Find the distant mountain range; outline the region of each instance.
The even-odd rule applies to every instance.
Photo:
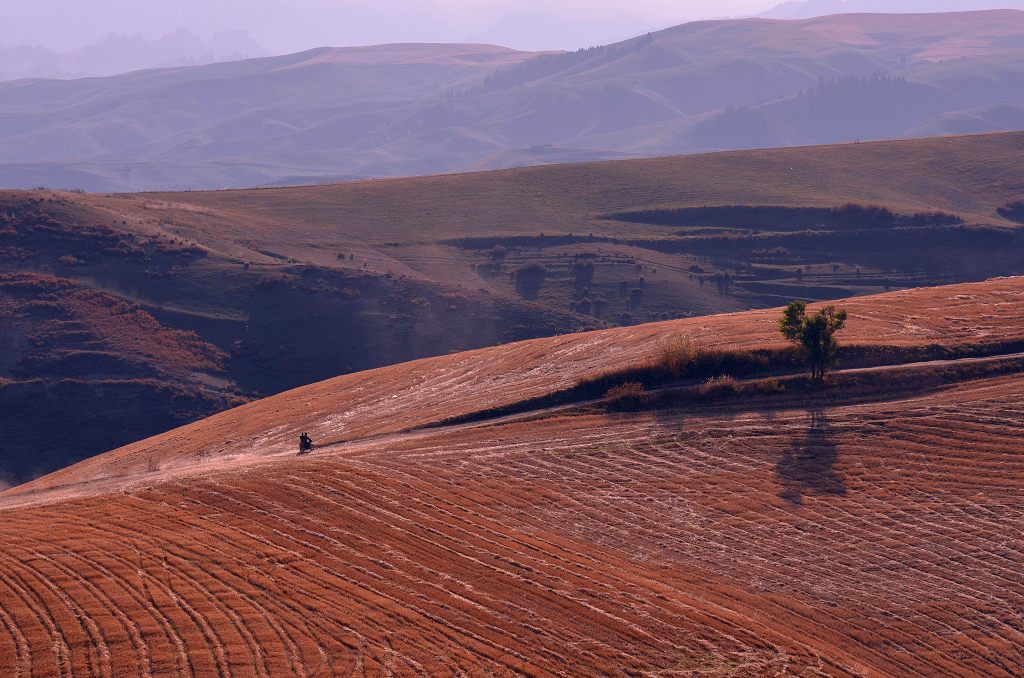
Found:
[[[484,45],[396,45],[360,48],[324,48],[293,55],[132,73],[100,79],[0,83],[0,186],[63,186],[105,191],[278,185],[757,147],[817,144],[1024,128],[1024,12],[1005,10],[948,14],[851,14],[796,21],[757,19],[694,22],[611,45],[566,53],[531,53]]]
[[[843,13],[921,13],[954,12],[1000,9],[1024,9],[1024,1],[1020,0],[803,0],[799,1],[795,0],[783,3],[760,15],[765,18],[786,19],[804,19]]]
[[[0,47],[0,80],[11,80],[23,78],[77,78],[115,75],[141,69],[204,64],[265,56],[268,52],[242,32],[223,32],[205,40],[188,31],[180,30],[153,41],[140,35],[123,35],[111,34],[99,42],[71,52],[62,52],[31,45]]]

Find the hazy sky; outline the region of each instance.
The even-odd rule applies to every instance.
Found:
[[[606,43],[696,19],[757,14],[778,5],[782,0],[0,0],[0,47],[27,44],[39,45],[66,52],[95,42],[111,33],[139,34],[156,39],[183,27],[206,39],[219,31],[242,30],[273,53],[292,52],[319,46],[365,45],[392,42],[489,42],[524,49],[569,49]],[[1009,5],[1024,6],[1024,0],[812,0],[812,7],[824,14],[845,11],[944,11]]]
[[[325,45],[345,45],[411,41],[489,41],[526,49],[579,47],[620,39],[692,19],[741,15],[762,11],[776,4],[779,0],[0,0],[0,45],[36,44],[65,52],[94,42],[110,33],[140,34],[156,38],[183,27],[205,37],[222,30],[244,30],[270,51],[281,53]]]

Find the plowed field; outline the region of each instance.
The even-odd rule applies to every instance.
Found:
[[[1024,454],[1024,373],[975,378],[924,392],[845,401],[841,394],[747,398],[630,414],[564,413],[413,431],[410,426],[529,397],[654,353],[666,338],[682,334],[704,345],[763,346],[774,341],[770,312],[681,321],[516,344],[352,375],[256,403],[101,457],[0,495],[0,672],[6,675],[674,675],[1012,676],[1024,667]],[[852,299],[846,343],[897,345],[1003,343],[1024,339],[1024,279]],[[324,444],[314,454],[296,458],[290,449],[302,429]]]

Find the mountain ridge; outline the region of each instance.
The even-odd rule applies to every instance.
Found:
[[[980,12],[926,15],[843,15],[798,21],[760,19],[694,22],[607,46],[567,53],[527,53],[486,46],[382,46],[333,50],[327,47],[295,55],[175,70],[149,71],[111,80],[0,84],[0,184],[25,187],[45,185],[101,190],[228,188],[488,169],[556,161],[658,156],[739,148],[805,145],[964,131],[1004,131],[1024,115],[1020,58],[1024,50],[1024,12]],[[996,106],[1006,114],[976,116],[970,112]]]

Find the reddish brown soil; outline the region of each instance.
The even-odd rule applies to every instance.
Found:
[[[104,456],[0,496],[0,663],[11,675],[413,675],[1015,675],[1024,660],[1022,527],[1024,376],[1014,374],[965,382],[934,392],[847,404],[841,398],[763,399],[626,415],[569,415],[401,433],[406,426],[529,396],[654,353],[665,339],[684,334],[708,345],[760,346],[772,341],[772,313],[748,313],[532,341],[352,375],[262,401]],[[905,344],[1013,341],[1024,338],[1024,279],[1010,279],[852,300],[847,342]],[[299,458],[289,448],[304,428],[318,439],[357,438]]]

